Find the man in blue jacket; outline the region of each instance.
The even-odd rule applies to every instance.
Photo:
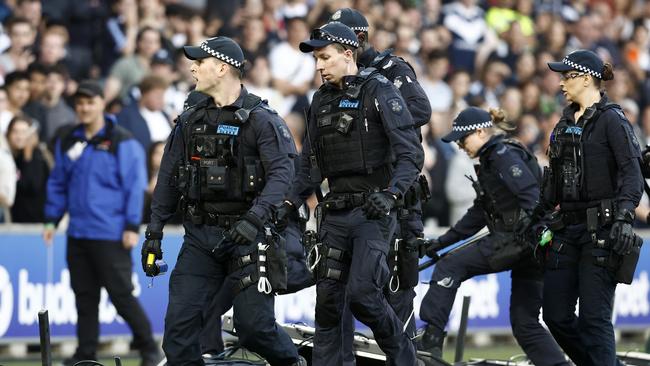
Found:
[[[75,110],[80,123],[64,130],[55,144],[55,165],[47,184],[47,200],[45,208],[45,229],[43,235],[46,245],[51,245],[55,228],[65,213],[69,213],[70,221],[67,233],[67,261],[78,314],[77,331],[78,347],[73,357],[63,363],[71,365],[80,360],[95,360],[99,333],[98,309],[101,287],[106,288],[112,302],[134,333],[134,345],[141,351],[142,365],[155,365],[158,360],[159,350],[152,336],[151,325],[141,306],[133,295],[131,249],[138,241],[146,176],[144,151],[130,133],[116,124],[112,116],[104,115],[105,103],[101,87],[94,82],[86,81],[81,83],[75,95]]]

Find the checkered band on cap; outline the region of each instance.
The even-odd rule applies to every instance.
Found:
[[[329,33],[326,31],[322,31],[321,30],[319,39],[326,40],[342,44],[349,45],[353,47],[358,48],[359,46],[358,40],[356,38],[353,40],[340,37],[334,35]],[[342,24],[344,23],[338,22],[331,22],[327,24],[339,23]]]
[[[242,62],[240,62],[222,53],[212,49],[208,46],[208,41],[205,41],[201,43],[200,48],[206,52],[214,57],[219,59],[237,68],[241,68],[242,64]]]
[[[363,32],[368,32],[369,28],[369,27],[365,26],[367,27],[356,26],[358,27],[350,27],[353,31],[358,32],[356,31]]]
[[[601,73],[597,72],[586,67],[582,65],[576,63],[568,59],[568,57],[565,57],[562,62],[567,65],[577,70],[587,73],[600,79],[602,79]]]
[[[488,121],[486,122],[474,123],[474,124],[462,126],[454,125],[452,127],[452,131],[466,132],[476,130],[476,129],[487,128],[492,127],[492,121]]]

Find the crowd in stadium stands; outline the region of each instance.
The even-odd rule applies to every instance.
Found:
[[[215,34],[232,37],[241,45],[248,63],[244,81],[248,90],[263,97],[285,119],[299,145],[304,129],[304,112],[321,81],[311,55],[299,52],[298,44],[309,37],[311,29],[321,26],[338,8],[353,7],[361,11],[370,22],[370,41],[379,50],[391,48],[413,66],[434,110],[430,123],[423,128],[423,143],[426,153],[425,172],[429,177],[433,198],[426,204],[424,217],[445,226],[456,221],[473,201],[473,191],[464,175],[473,172],[472,161],[452,144],[442,144],[439,138],[450,129],[453,117],[466,106],[501,107],[517,125],[514,135],[535,152],[541,164],[545,164],[549,135],[565,102],[559,88],[559,75],[549,70],[545,63],[560,59],[574,48],[591,49],[615,66],[616,78],[607,85],[611,100],[621,105],[643,145],[650,142],[650,8],[650,2],[641,0],[326,0],[46,0],[0,0],[0,176],[0,222],[43,222],[44,187],[51,164],[52,142],[61,127],[76,122],[70,99],[80,81],[91,78],[103,82],[108,112],[116,115],[119,124],[129,129],[148,152],[149,194],[154,185],[162,146],[194,82],[181,46],[196,45]]]

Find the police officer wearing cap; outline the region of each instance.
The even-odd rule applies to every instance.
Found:
[[[544,319],[554,337],[570,358],[578,365],[616,365],[615,340],[611,316],[617,279],[617,269],[637,244],[632,228],[635,209],[642,195],[643,183],[640,165],[640,148],[629,122],[618,105],[610,103],[602,88],[602,81],[614,79],[612,65],[602,61],[595,53],[585,50],[577,50],[567,55],[562,61],[548,63],[550,69],[561,74],[561,87],[568,104],[552,133],[549,150],[550,166],[544,173],[541,207],[550,210],[560,206],[556,216],[560,217],[559,224],[555,230],[552,245],[546,247],[544,282]],[[574,315],[578,298],[580,302],[579,316]]]
[[[163,226],[174,214],[179,201],[184,212],[185,237],[176,265],[171,275],[163,347],[169,364],[203,365],[198,335],[203,323],[203,313],[213,296],[224,286],[230,286],[234,294],[234,325],[243,346],[258,353],[272,365],[305,365],[287,334],[275,323],[274,306],[270,257],[275,248],[275,236],[267,225],[272,208],[279,203],[286,194],[294,174],[292,159],[295,155],[295,148],[285,122],[258,97],[249,93],[241,85],[241,76],[244,59],[240,47],[228,37],[213,37],[196,47],[184,46],[185,56],[194,61],[190,69],[197,81],[196,91],[209,95],[206,99],[195,98],[196,103],[180,115],[166,145],[152,202],[152,213],[142,250],[142,265],[147,276],[154,276],[159,272],[155,260],[162,259],[161,243]],[[224,282],[227,277],[236,279],[233,284]]]
[[[379,346],[387,356],[389,365],[416,365],[414,346],[403,329],[403,323],[389,305],[383,293],[389,277],[386,256],[396,223],[395,206],[415,180],[419,169],[417,158],[421,148],[411,117],[399,92],[386,78],[371,70],[359,72],[355,60],[358,43],[355,33],[342,23],[332,22],[312,31],[310,40],[300,43],[301,52],[314,52],[317,68],[325,82],[314,95],[308,118],[308,124],[299,166],[289,199],[296,208],[327,178],[330,191],[320,204],[324,214],[320,217],[317,275],[316,328],[312,361],[314,365],[341,365],[341,318],[346,295],[354,316],[371,329]]]
[[[568,365],[561,351],[549,333],[538,322],[542,301],[543,284],[541,269],[534,260],[530,244],[515,234],[520,227],[528,225],[530,215],[538,199],[541,174],[536,158],[519,142],[506,138],[497,128],[508,129],[503,110],[485,111],[475,107],[469,107],[461,112],[453,122],[452,131],[441,139],[446,142],[456,142],[470,157],[479,159],[479,164],[475,166],[477,180],[470,178],[477,195],[473,205],[455,225],[431,244],[426,254],[435,258],[437,251],[473,235],[487,225],[490,234],[475,243],[469,244],[441,257],[436,264],[428,290],[421,304],[420,317],[427,325],[418,348],[441,358],[444,332],[458,289],[463,281],[478,275],[510,270],[512,279],[510,303],[510,320],[514,336],[534,365]]]
[[[397,247],[392,246],[389,256],[389,267],[391,271],[391,280],[387,291],[389,302],[402,321],[408,322],[408,332],[412,339],[415,335],[415,321],[413,315],[413,300],[415,296],[414,287],[418,284],[419,274],[417,270],[418,260],[416,238],[423,238],[423,228],[421,202],[428,194],[428,184],[424,176],[420,176],[417,182],[408,191],[405,198],[405,206],[398,209],[398,224],[396,232],[396,237],[403,240],[397,242]],[[359,56],[356,62],[365,68],[371,67],[377,69],[379,73],[391,81],[400,92],[412,117],[417,133],[421,136],[419,127],[427,124],[431,116],[431,106],[425,93],[418,81],[412,66],[402,58],[391,54],[391,50],[387,50],[380,53],[368,43],[369,25],[365,17],[357,9],[347,8],[337,10],[330,18],[330,21],[338,21],[350,27],[355,33],[359,42]],[[418,159],[425,159],[422,154]]]

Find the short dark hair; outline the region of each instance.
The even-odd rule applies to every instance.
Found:
[[[159,76],[153,75],[149,75],[142,79],[139,85],[139,88],[142,95],[152,90],[157,89],[161,89],[166,90],[168,86],[166,80]]]
[[[47,75],[49,67],[39,62],[33,62],[28,66],[27,70],[27,74],[31,76],[33,73]]]
[[[47,68],[47,75],[52,74],[57,74],[61,75],[64,79],[68,79],[69,77],[69,73],[67,68],[64,63],[59,62]]]
[[[23,71],[15,71],[10,73],[5,76],[5,87],[9,87],[13,84],[21,80],[30,81],[29,75],[27,72]]]

